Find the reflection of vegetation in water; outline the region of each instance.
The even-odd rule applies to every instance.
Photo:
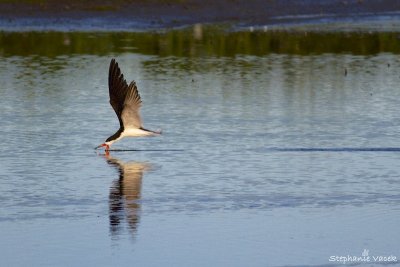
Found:
[[[138,32],[134,33],[120,32],[99,33],[83,32],[0,32],[0,55],[6,56],[17,55],[34,55],[53,56],[73,54],[90,54],[101,55],[111,53],[133,52],[148,55],[198,57],[203,56],[233,56],[238,54],[247,55],[264,55],[273,53],[282,54],[296,54],[300,55],[330,53],[347,53],[365,55],[383,52],[400,53],[400,44],[397,33],[384,32],[380,33],[342,33],[338,32],[322,33],[315,32],[305,33],[280,31],[264,32],[230,32],[212,27],[204,27],[197,25],[190,29],[174,30],[163,32]]]

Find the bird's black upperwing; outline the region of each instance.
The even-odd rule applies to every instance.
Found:
[[[121,128],[129,127],[140,128],[142,127],[142,123],[139,111],[142,102],[139,94],[137,88],[136,83],[133,81],[128,85],[115,59],[112,59],[110,63],[109,74],[109,87],[110,103],[117,115],[120,123]]]
[[[128,92],[128,85],[115,59],[112,59],[110,63],[109,72],[109,89],[110,103],[114,110],[119,120],[121,128],[123,124],[121,117],[126,96]]]

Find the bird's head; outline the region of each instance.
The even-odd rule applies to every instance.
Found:
[[[103,143],[103,144],[98,145],[100,146],[95,147],[95,149],[98,149],[102,147],[106,147],[107,149],[107,144]]]
[[[102,147],[105,147],[106,150],[109,150],[109,148],[114,141],[107,141],[103,143],[96,147],[95,149],[98,149]]]

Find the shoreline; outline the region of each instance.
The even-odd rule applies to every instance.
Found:
[[[255,0],[250,3],[244,0],[222,0],[218,1],[184,0],[171,0],[127,1],[117,0],[110,3],[104,1],[96,0],[90,2],[45,0],[39,1],[32,0],[23,2],[13,1],[0,1],[0,31],[131,31],[166,30],[186,27],[198,24],[208,24],[227,25],[234,30],[241,30],[245,29],[256,30],[347,31],[400,31],[400,3],[388,0],[375,1],[359,0],[338,1],[334,0],[309,1],[285,0],[281,1],[271,0]]]

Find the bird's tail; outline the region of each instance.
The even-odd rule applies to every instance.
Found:
[[[162,135],[162,130],[160,129],[158,129],[154,131],[151,131],[156,135]]]
[[[143,130],[149,133],[149,135],[153,136],[157,136],[162,134],[162,130],[160,129],[153,131],[154,130],[150,130],[143,128],[140,129]]]

